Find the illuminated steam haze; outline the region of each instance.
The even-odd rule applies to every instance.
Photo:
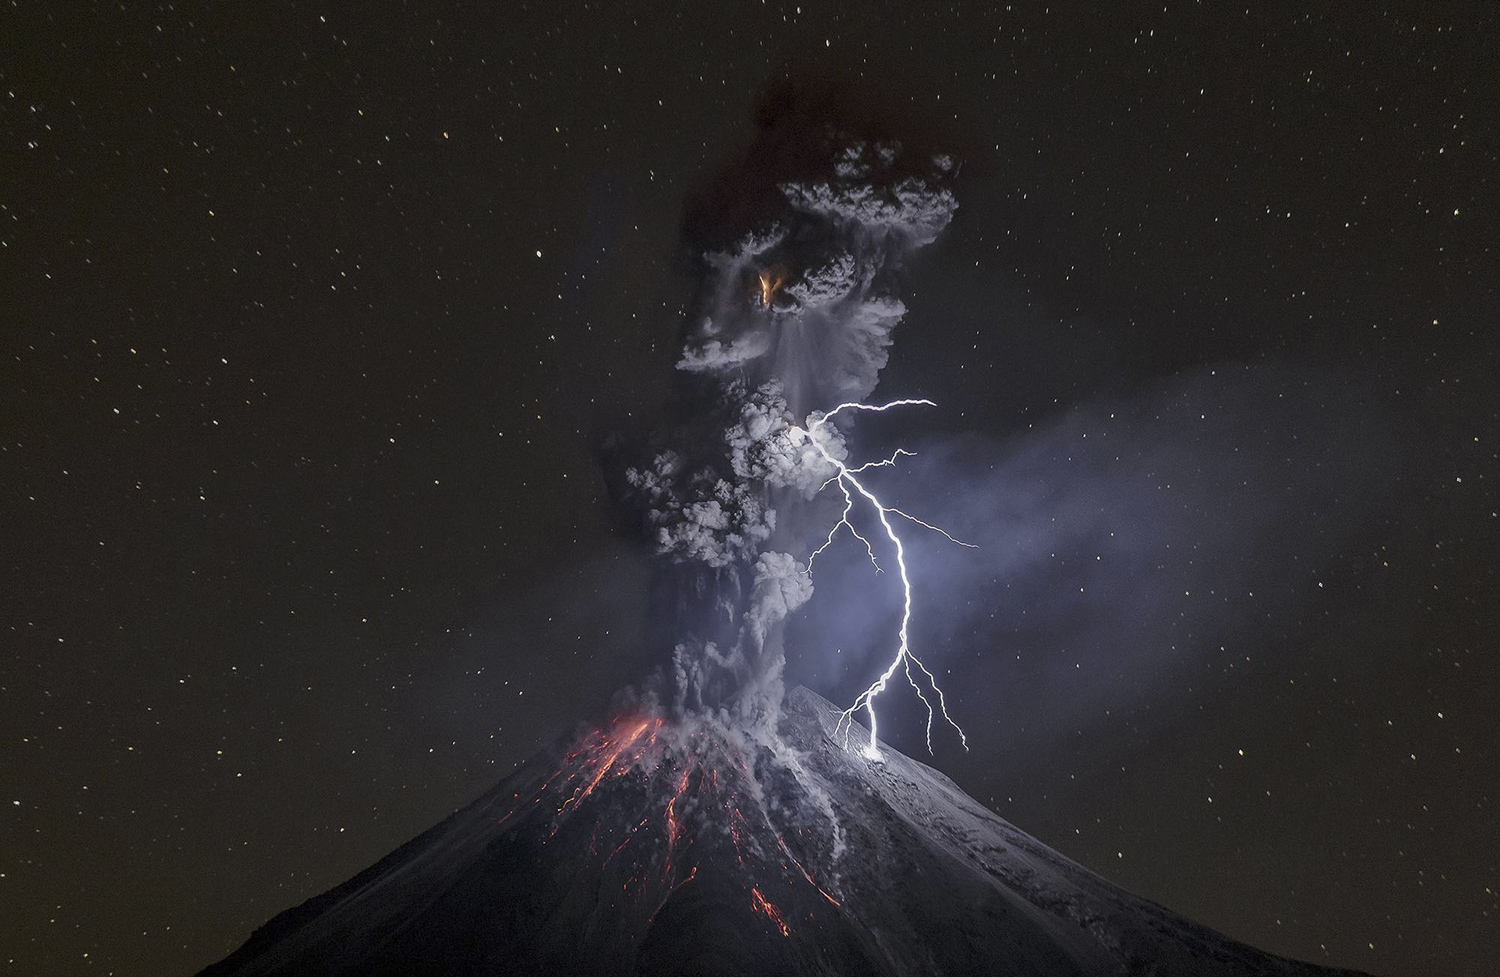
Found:
[[[813,557],[844,532],[865,545],[874,572],[898,571],[907,605],[899,628],[888,635],[890,665],[855,705],[874,726],[873,699],[897,673],[917,690],[930,713],[949,718],[932,675],[908,645],[911,592],[900,533],[941,531],[885,504],[860,480],[859,472],[899,461],[902,453],[871,463],[851,458],[845,435],[854,416],[863,411],[930,405],[929,400],[867,405],[906,309],[897,290],[903,263],[912,252],[934,241],[950,221],[957,203],[946,185],[957,169],[949,156],[844,126],[819,100],[772,95],[762,109],[758,141],[688,216],[688,232],[700,280],[685,329],[673,423],[625,474],[625,493],[661,561],[653,620],[672,663],[654,694],[677,713],[703,713],[751,730],[772,727],[783,695],[783,621],[813,596]]]

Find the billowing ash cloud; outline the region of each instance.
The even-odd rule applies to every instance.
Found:
[[[695,322],[689,330],[679,369],[778,384],[787,403],[798,415],[869,395],[885,362],[892,332],[907,310],[893,290],[903,260],[913,249],[932,242],[951,219],[957,203],[942,184],[954,168],[948,156],[928,157],[925,175],[910,175],[900,144],[891,140],[834,142],[830,141],[825,177],[776,182],[783,205],[781,213],[745,230],[729,247],[704,255],[705,281]],[[787,279],[768,287],[760,275],[771,270]]]
[[[933,241],[949,222],[957,204],[945,184],[956,170],[952,159],[841,125],[825,103],[801,103],[762,113],[760,138],[690,212],[688,223],[700,278],[678,365],[683,380],[672,423],[652,455],[624,473],[624,496],[639,514],[646,536],[664,564],[656,594],[663,642],[673,649],[668,697],[679,711],[704,711],[752,727],[774,717],[782,695],[782,622],[813,594],[805,562],[817,540],[796,539],[783,512],[811,500],[835,471],[809,442],[791,431],[811,414],[872,394],[895,330],[907,310],[895,292],[903,264],[912,251]],[[841,437],[830,425],[826,448],[836,460],[846,457]]]

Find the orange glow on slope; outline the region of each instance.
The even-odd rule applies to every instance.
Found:
[[[675,877],[674,860],[678,842],[684,828],[678,816],[677,805],[683,797],[686,790],[689,778],[696,764],[685,765],[676,784],[675,791],[665,807],[665,818],[667,837],[667,848],[664,866],[664,874],[668,883]]]
[[[653,732],[646,745],[655,739],[655,727],[659,727],[661,720],[646,719],[624,731],[618,727],[601,745],[595,761],[598,765],[593,777],[586,786],[581,786],[557,809],[560,815],[589,796],[614,767],[622,755],[651,727]],[[639,758],[638,753],[632,760]]]
[[[514,793],[500,823],[525,810],[553,808],[543,843],[552,838],[593,798],[612,797],[603,803],[634,805],[641,796],[655,799],[644,807],[634,806],[627,820],[588,818],[588,855],[602,871],[608,865],[621,897],[655,904],[647,918],[652,920],[675,891],[697,879],[701,866],[700,842],[713,846],[720,837],[729,843],[729,853],[748,876],[742,878],[752,911],[768,920],[783,936],[791,936],[787,916],[752,882],[780,877],[791,882],[799,875],[832,906],[841,907],[840,900],[821,886],[794,852],[761,798],[757,779],[741,746],[709,728],[682,729],[663,717],[634,715],[620,718],[582,736],[535,791]]]
[[[649,817],[643,818],[637,825],[628,832],[625,838],[605,859],[603,864],[606,865],[628,845],[636,836],[640,829],[644,828],[649,821]]]
[[[821,894],[828,902],[837,907],[842,906],[841,902],[821,887],[802,864],[791,852],[782,836],[778,835],[777,840],[783,852],[791,862],[800,872],[809,884]]]
[[[773,923],[784,937],[788,937],[790,932],[779,910],[762,894],[758,888],[752,888],[751,891],[753,907]]]

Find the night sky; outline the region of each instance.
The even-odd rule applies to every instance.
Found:
[[[939,408],[860,424],[861,454],[905,444],[920,454],[880,483],[911,509],[980,544],[972,553],[925,540],[915,548],[916,644],[939,672],[972,751],[939,734],[933,763],[1005,818],[1126,888],[1265,950],[1394,977],[1494,973],[1500,954],[1500,754],[1496,754],[1500,253],[1496,235],[1500,13],[1494,4],[1028,3],[953,6],[795,3],[48,4],[20,0],[0,13],[0,568],[0,958],[6,974],[186,974],[225,955],[272,915],[340,882],[475,796],[665,658],[645,640],[650,558],[610,498],[599,459],[611,433],[650,431],[670,395],[695,258],[679,240],[684,210],[753,139],[755,99],[776,79],[846,86],[866,114],[912,121],[961,160],[954,224],[910,262],[907,305],[877,397],[931,397]],[[869,584],[848,548],[788,629],[788,676],[845,705],[871,679],[884,619],[851,611]],[[891,744],[924,758],[918,703],[891,698]]]

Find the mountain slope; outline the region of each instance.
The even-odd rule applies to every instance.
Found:
[[[672,723],[655,716],[625,716],[568,749],[543,752],[488,793],[343,885],[275,918],[206,975],[437,974],[700,975],[782,974],[897,975],[1329,975],[1337,972],[1264,954],[1124,892],[1003,821],[939,773],[888,749],[879,761],[844,748],[835,707],[801,687],[788,696],[778,736],[754,738],[704,719]]]

